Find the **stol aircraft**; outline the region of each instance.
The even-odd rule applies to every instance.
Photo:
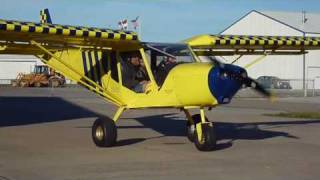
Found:
[[[118,107],[112,119],[97,118],[92,127],[92,138],[97,147],[109,147],[115,145],[117,137],[117,131],[116,122],[125,110],[148,108],[175,108],[183,111],[186,116],[186,129],[188,139],[194,143],[197,149],[204,151],[213,150],[216,146],[216,137],[214,123],[209,121],[205,116],[205,108],[210,109],[219,105],[229,103],[238,90],[244,87],[250,87],[267,97],[271,97],[270,92],[266,90],[253,79],[248,76],[244,68],[230,64],[225,64],[217,60],[214,56],[241,55],[263,55],[300,54],[307,53],[307,50],[320,49],[320,37],[259,36],[213,35],[202,35],[190,38],[180,43],[155,43],[141,42],[135,32],[98,28],[66,25],[52,24],[49,11],[46,9],[41,11],[41,23],[26,22],[11,20],[0,20],[0,54],[25,54],[34,55],[40,59],[46,64],[70,79],[87,88]],[[199,109],[199,114],[190,115],[189,110],[194,108]],[[205,63],[201,61],[210,59],[210,62]]]

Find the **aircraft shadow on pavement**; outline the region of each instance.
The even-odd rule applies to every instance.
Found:
[[[227,141],[219,144],[218,145],[218,149],[223,149],[232,146],[232,142],[236,140],[261,140],[270,138],[279,137],[293,138],[297,139],[300,138],[286,132],[270,130],[276,128],[281,127],[310,124],[316,124],[320,123],[320,120],[293,120],[291,121],[263,122],[242,123],[232,122],[214,122],[214,126],[216,130],[218,142],[223,140]],[[162,115],[158,115],[143,117],[133,118],[144,126],[123,126],[118,128],[150,128],[156,131],[165,136],[186,136],[186,121],[181,119],[177,114],[166,114]]]
[[[61,121],[81,118],[92,117],[97,117],[101,115],[72,103],[58,97],[0,97],[0,127],[15,126],[32,124],[41,123]]]
[[[105,115],[99,114],[90,110],[67,101],[58,97],[0,97],[0,127],[25,125],[61,121],[92,117],[106,117]],[[217,131],[218,140],[229,140],[228,142],[220,145],[217,149],[223,149],[231,146],[233,141],[241,139],[248,140],[259,140],[277,137],[298,138],[285,132],[277,131],[270,129],[286,126],[310,124],[320,123],[320,120],[293,120],[291,121],[265,122],[239,123],[235,122],[215,122],[214,125]],[[126,118],[136,120],[142,124],[141,126],[118,126],[119,129],[136,128],[150,128],[158,132],[164,136],[186,136],[186,121],[181,119],[178,114],[173,113],[171,114],[167,114],[148,116],[133,118]],[[128,145],[138,143],[146,139],[128,139],[119,141],[118,146]],[[88,129],[92,127],[84,127]]]

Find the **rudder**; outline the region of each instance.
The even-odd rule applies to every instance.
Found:
[[[45,24],[47,23],[52,24],[51,15],[50,17],[49,9],[45,8],[47,9],[40,10],[40,22],[41,24]]]

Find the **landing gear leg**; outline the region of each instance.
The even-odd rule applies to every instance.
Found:
[[[182,109],[184,112],[186,116],[187,120],[186,126],[187,132],[187,137],[190,142],[194,142],[196,126],[196,124],[201,123],[201,116],[200,114],[196,114],[191,116],[190,112],[186,109]],[[205,116],[205,122],[209,122],[209,121]]]

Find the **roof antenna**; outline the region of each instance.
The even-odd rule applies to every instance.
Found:
[[[306,16],[306,12],[304,9],[302,12],[302,24],[305,24],[307,22],[308,18]]]

